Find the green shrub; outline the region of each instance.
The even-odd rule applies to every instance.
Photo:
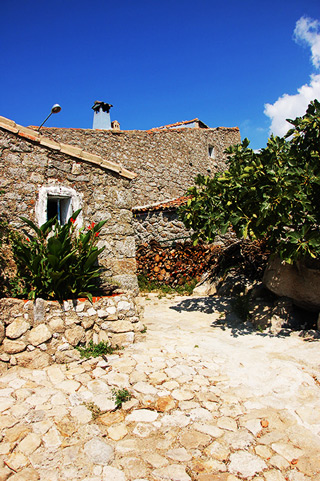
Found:
[[[86,347],[84,346],[76,346],[76,349],[79,351],[82,358],[97,357],[108,354],[112,354],[115,350],[119,349],[119,346],[113,347],[107,342],[103,342],[103,341],[97,344],[95,344],[91,340],[88,345]]]
[[[27,236],[23,235],[17,236],[13,239],[12,247],[16,259],[17,271],[17,278],[16,282],[19,286],[18,296],[33,299],[37,297],[60,300],[87,296],[91,300],[92,294],[96,289],[100,271],[97,262],[98,257],[105,247],[97,248],[98,235],[106,221],[102,221],[96,224],[89,225],[86,231],[77,232],[75,222],[80,210],[73,214],[65,225],[60,225],[56,218],[49,220],[38,228],[30,219],[21,218],[34,234]]]
[[[116,409],[121,408],[122,404],[125,402],[130,400],[132,396],[128,390],[124,388],[125,389],[112,389],[112,393],[115,400],[116,408]]]
[[[320,102],[315,100],[309,105],[305,115],[289,121],[293,126],[283,138],[271,136],[265,149],[255,152],[249,148],[249,142],[246,138],[241,145],[231,147],[226,151],[229,155],[227,172],[215,174],[212,178],[199,175],[196,180],[196,186],[189,189],[188,193],[191,197],[185,206],[180,208],[181,218],[188,229],[193,229],[195,242],[200,239],[211,243],[217,234],[225,234],[231,227],[238,238],[254,240],[265,240],[270,251],[279,255],[281,259],[291,263],[299,260],[320,258],[320,252],[320,134]]]

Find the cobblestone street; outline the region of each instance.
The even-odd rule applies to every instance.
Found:
[[[320,341],[302,339],[297,332],[283,338],[252,330],[249,324],[240,324],[230,313],[224,318],[222,313],[231,311],[227,299],[180,297],[159,299],[154,295],[138,299],[145,308],[143,321],[147,329],[133,345],[110,356],[66,364],[56,364],[39,371],[15,366],[0,374],[0,481],[64,481],[69,480],[92,481],[233,481],[247,479],[258,481],[297,481],[320,480]],[[133,397],[119,409],[115,410],[113,390],[127,389]]]

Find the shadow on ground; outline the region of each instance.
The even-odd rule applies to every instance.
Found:
[[[215,318],[210,325],[213,328],[219,328],[222,330],[230,330],[232,336],[237,337],[245,335],[250,335],[254,334],[263,337],[277,337],[282,338],[287,337],[292,333],[292,329],[288,328],[283,328],[280,332],[276,334],[265,331],[260,331],[256,329],[250,321],[243,321],[232,311],[232,298],[226,297],[191,297],[181,301],[174,306],[169,307],[178,312],[200,312],[206,314],[215,314]],[[301,330],[301,328],[295,330],[299,331],[299,337],[302,337],[306,341],[317,341],[320,339],[320,335],[319,331],[309,330]]]

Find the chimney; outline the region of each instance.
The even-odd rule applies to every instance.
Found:
[[[111,128],[114,130],[120,131],[120,123],[116,120],[115,120],[111,122]]]
[[[95,102],[92,108],[94,110],[93,129],[101,129],[106,130],[111,129],[110,110],[110,108],[114,106],[113,105],[99,101],[95,101]]]

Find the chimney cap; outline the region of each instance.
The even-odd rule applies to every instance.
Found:
[[[109,113],[111,107],[113,107],[113,105],[100,101],[95,101],[93,107],[92,105],[92,109],[96,112],[98,112],[101,108],[103,112],[105,112]]]

